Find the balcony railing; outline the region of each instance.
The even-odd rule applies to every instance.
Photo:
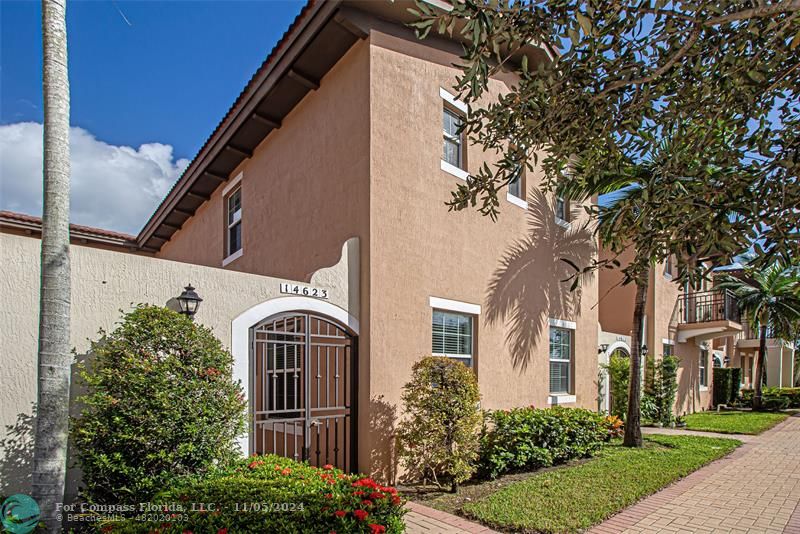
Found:
[[[678,310],[680,324],[709,322],[726,320],[740,323],[740,315],[737,300],[733,293],[728,290],[714,290],[687,294],[679,297],[679,306]]]

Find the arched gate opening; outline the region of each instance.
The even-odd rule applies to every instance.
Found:
[[[308,312],[291,312],[274,315],[251,328],[251,358],[252,380],[250,389],[253,420],[252,450],[258,454],[276,454],[319,466],[330,464],[346,471],[354,470],[356,454],[355,410],[356,388],[356,336],[330,318]]]

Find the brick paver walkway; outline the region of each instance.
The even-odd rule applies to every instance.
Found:
[[[454,534],[458,533],[481,534],[490,534],[495,531],[457,516],[409,501],[407,507],[410,511],[405,515],[406,529],[406,534]]]
[[[800,427],[800,417],[794,416],[759,436],[744,437],[745,444],[728,456],[705,467],[659,492],[644,499],[590,530],[590,534],[637,533],[649,534],[690,532],[707,533],[783,533],[800,534]]]

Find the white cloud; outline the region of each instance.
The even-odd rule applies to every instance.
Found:
[[[186,159],[174,159],[172,146],[159,143],[142,144],[138,149],[127,146],[114,146],[101,141],[84,129],[72,126],[70,135],[71,149],[71,222],[136,234],[144,224],[188,164]],[[42,163],[43,145],[41,124],[30,122],[0,125],[0,208],[40,216],[42,208]]]

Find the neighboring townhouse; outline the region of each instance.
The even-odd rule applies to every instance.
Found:
[[[546,197],[539,192],[540,172],[522,172],[502,199],[497,223],[473,210],[450,212],[445,204],[456,185],[495,157],[468,143],[457,127],[469,109],[453,93],[461,44],[434,36],[420,42],[408,27],[410,2],[329,1],[309,2],[260,68],[135,240],[136,262],[119,253],[119,273],[113,265],[92,277],[91,298],[80,292],[72,312],[86,338],[116,317],[105,311],[101,325],[96,311],[142,301],[162,304],[180,291],[176,278],[185,264],[184,283],[191,282],[205,299],[196,320],[213,326],[234,356],[234,375],[242,381],[250,407],[248,436],[241,443],[247,453],[275,453],[372,473],[386,481],[396,477],[394,426],[401,414],[401,393],[416,360],[433,353],[463,362],[477,373],[484,408],[558,405],[597,408],[598,278],[586,277],[575,292],[563,280],[572,274],[562,258],[587,266],[597,254],[594,236],[583,227],[586,211],[566,199]],[[1,238],[24,253],[26,273],[35,265],[34,240],[10,234]],[[24,330],[34,332],[36,305],[20,312],[12,305],[1,319],[10,322],[24,316]],[[85,276],[83,258],[98,257],[99,270],[111,258],[77,247],[74,278]],[[488,100],[507,90],[514,77],[506,72],[490,80]],[[17,272],[16,289],[35,297],[36,283],[28,274]],[[532,46],[525,50],[532,65],[552,58],[550,50]],[[143,283],[145,269],[155,283]],[[130,295],[139,286],[144,296]]]
[[[696,289],[681,288],[673,279],[675,268],[674,262],[665,262],[650,269],[643,338],[649,354],[658,359],[665,355],[673,355],[679,358],[678,381],[675,410],[678,415],[708,409],[712,406],[713,367],[730,366],[736,348],[735,341],[743,330],[736,299],[729,291],[715,289],[710,281],[705,281]],[[600,362],[605,364],[613,353],[629,355],[635,291],[633,284],[621,286],[622,274],[618,271],[603,270],[599,279]],[[628,250],[619,259],[623,264],[632,258],[633,250]],[[613,257],[610,251],[601,248],[600,259]],[[604,407],[608,407],[608,387],[603,390]]]
[[[738,367],[742,369],[742,388],[753,388],[755,373],[755,362],[760,344],[760,333],[758,329],[754,329],[749,318],[742,317],[743,331],[737,335],[714,340],[724,352],[721,364],[727,367]],[[776,334],[773,328],[768,328],[766,339],[766,353],[765,384],[770,387],[794,387],[795,367],[795,351],[794,344]],[[715,274],[715,280],[724,275],[739,277],[747,276],[738,264],[732,267],[716,269]]]

